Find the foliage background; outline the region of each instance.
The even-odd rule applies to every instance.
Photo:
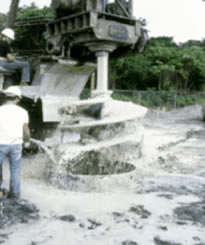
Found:
[[[55,15],[54,10],[48,7],[45,7],[41,9],[36,6],[34,2],[29,6],[25,6],[21,8],[18,8],[15,24],[15,39],[12,44],[14,49],[18,54],[23,55],[32,55],[37,53],[41,54],[45,53],[45,39],[46,27],[46,23],[55,19]],[[1,25],[0,28],[2,28]]]
[[[136,54],[131,57],[126,57],[116,60],[112,60],[110,63],[110,79],[115,86],[115,89],[153,90],[158,91],[164,90],[169,91],[204,91],[205,87],[205,41],[189,41],[185,43],[178,44],[174,43],[172,38],[168,37],[161,37],[157,38],[151,38],[147,44],[143,53]]]

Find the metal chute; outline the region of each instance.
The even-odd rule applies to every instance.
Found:
[[[96,67],[95,64],[90,63],[80,64],[69,62],[62,61],[54,64],[49,64],[44,73],[36,78],[41,80],[39,81],[34,80],[34,85],[35,86],[26,87],[22,88],[23,96],[34,100],[34,103],[41,99],[42,105],[42,116],[43,122],[56,122],[60,121],[61,117],[59,113],[59,109],[65,104],[72,100],[78,100],[80,95],[91,75],[95,71]],[[36,86],[35,84],[40,84]]]

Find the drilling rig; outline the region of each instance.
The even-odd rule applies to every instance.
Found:
[[[142,51],[147,40],[147,32],[143,27],[143,23],[134,16],[133,0],[116,0],[112,1],[106,0],[52,0],[51,6],[56,11],[56,19],[46,24],[46,50],[50,59],[46,61],[42,61],[33,79],[31,86],[21,88],[23,95],[23,105],[30,113],[32,137],[43,140],[51,130],[56,128],[61,118],[60,110],[64,104],[77,102],[80,106],[79,98],[82,91],[85,87],[87,82],[91,80],[92,87],[91,96],[94,98],[103,98],[110,94],[108,86],[108,66],[109,58],[115,58],[131,54]],[[88,105],[92,104],[97,102],[89,102]]]

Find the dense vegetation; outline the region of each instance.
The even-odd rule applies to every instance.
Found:
[[[45,7],[40,9],[33,3],[29,6],[25,6],[21,8],[18,8],[15,25],[15,39],[12,44],[14,49],[17,53],[26,55],[36,53],[41,53],[41,54],[45,52],[45,37],[46,25],[45,25],[48,21],[52,21],[55,17],[55,13],[51,8]],[[4,28],[6,24],[6,16],[0,14],[0,31]]]
[[[22,46],[25,53],[26,50],[29,54],[30,53],[38,51],[43,52],[45,48],[45,30],[46,32],[45,24],[49,21],[53,20],[55,17],[54,12],[51,8],[45,7],[41,9],[39,9],[34,3],[29,6],[30,7],[19,8],[17,14],[15,30],[16,35],[16,39],[14,43],[14,48],[20,50],[22,50]]]
[[[110,63],[110,81],[114,84],[116,89],[148,90],[155,90],[159,91],[163,90],[170,91],[205,91],[205,41],[189,41],[185,43],[177,45],[170,37],[160,37],[158,38],[151,38],[147,44],[143,53],[137,54],[130,57],[126,57],[116,60],[112,60]]]

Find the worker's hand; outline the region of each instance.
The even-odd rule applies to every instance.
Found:
[[[6,58],[2,57],[0,57],[0,61],[6,61]]]
[[[23,146],[24,146],[25,149],[29,149],[31,146],[30,142],[25,142]]]
[[[20,82],[20,86],[29,86],[28,82]]]
[[[15,62],[16,61],[14,56],[11,54],[7,54],[7,60],[10,62]]]

